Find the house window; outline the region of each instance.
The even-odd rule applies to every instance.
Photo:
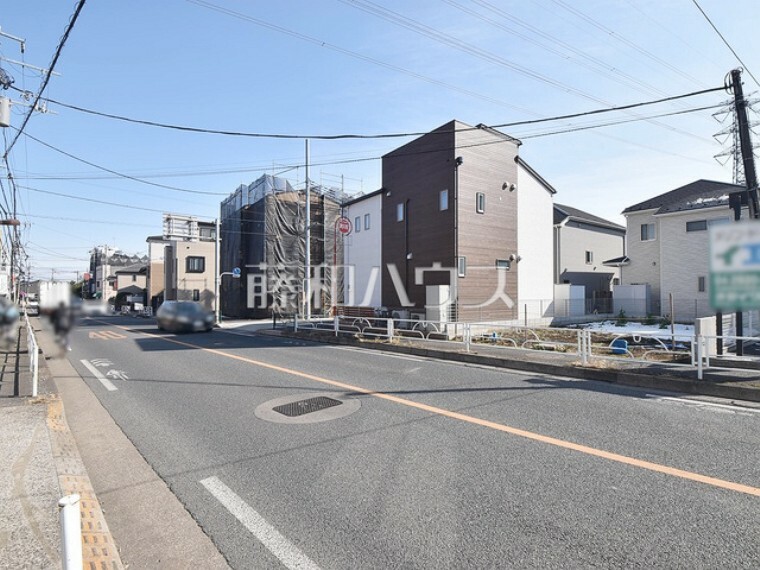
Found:
[[[404,221],[405,209],[404,204],[402,203],[398,203],[397,205],[396,212],[396,216],[397,222],[399,222]]]
[[[495,263],[497,269],[502,269],[509,270],[511,266],[511,262],[509,260],[501,259],[497,259]]]
[[[655,223],[649,223],[647,224],[641,224],[641,241],[650,241],[656,239],[655,232]]]
[[[620,285],[620,279],[616,277],[614,277],[611,284],[615,286]]]
[[[706,291],[706,278],[703,276],[699,276],[698,279],[698,292],[702,293]]]
[[[707,220],[698,220],[694,221],[686,222],[686,232],[707,231]]]
[[[466,257],[462,256],[457,258],[457,264],[458,276],[463,278],[466,274]]]
[[[186,259],[186,273],[203,273],[205,270],[205,257],[197,256],[188,256]]]
[[[364,230],[369,230],[370,228],[370,214],[368,213],[364,215]]]
[[[477,213],[484,213],[485,209],[485,193],[481,192],[477,192],[479,193],[476,193],[476,209]]]
[[[730,218],[726,217],[723,217],[719,218],[715,218],[707,221],[708,228],[714,225],[719,225],[726,224],[730,222]]]
[[[588,264],[592,264],[593,262],[593,252],[591,251],[585,251],[585,263]]]
[[[199,301],[200,299],[200,292],[198,289],[194,289],[192,295],[192,300],[195,301]]]
[[[199,232],[200,238],[206,240],[211,240],[215,239],[215,228],[207,227],[200,227]]]
[[[354,225],[355,230],[358,234],[361,230],[361,217],[357,216],[356,218],[355,216]]]
[[[136,282],[136,280],[137,276],[136,275],[132,275],[132,282]]]
[[[448,190],[446,189],[440,191],[439,196],[439,210],[442,211],[448,210],[449,205],[448,194]]]

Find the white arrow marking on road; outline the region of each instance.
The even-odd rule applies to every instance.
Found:
[[[120,370],[112,370],[114,369],[107,371],[106,376],[108,377],[121,380],[125,380],[125,381],[129,379],[125,372],[124,372]]]
[[[213,476],[200,481],[203,486],[285,566],[292,570],[320,570],[318,566],[272,526],[252,508],[220,480]]]
[[[108,391],[116,391],[117,387],[110,382],[106,377],[102,375],[100,371],[87,360],[84,359],[79,361],[96,377]]]

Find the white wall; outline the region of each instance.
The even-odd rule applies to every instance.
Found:
[[[355,219],[359,216],[361,224],[360,228],[353,227],[351,234],[344,238],[344,262],[346,266],[344,289],[344,305],[377,307],[381,306],[382,224],[382,195],[378,193],[367,198],[351,204],[345,208],[344,214],[355,226]],[[367,213],[370,218],[370,229],[365,229],[364,223]]]
[[[643,212],[637,212],[626,215],[627,225],[627,241],[626,254],[630,259],[630,264],[622,268],[621,283],[625,285],[638,284],[650,284],[650,301],[659,301],[661,288],[661,270],[662,266],[660,254],[661,234],[658,218],[653,215],[655,210],[648,210]],[[655,223],[656,239],[647,241],[641,241],[641,224]],[[659,313],[659,307],[650,306],[646,312]]]
[[[696,318],[710,315],[714,313],[709,304],[709,231],[686,231],[686,223],[692,221],[730,219],[733,213],[724,206],[720,208],[712,208],[669,215],[658,215],[661,240],[660,248],[661,254],[661,286],[660,295],[662,314],[670,314],[669,293],[673,293],[673,303],[675,319],[688,321]],[[705,292],[698,292],[698,277],[705,277]]]
[[[543,184],[539,181],[526,169],[519,162],[517,171],[518,213],[518,253],[521,258],[518,267],[518,304],[520,317],[524,316],[523,306],[528,305],[528,318],[542,317],[550,308],[549,300],[553,299],[553,197]],[[535,303],[545,299],[546,303]]]

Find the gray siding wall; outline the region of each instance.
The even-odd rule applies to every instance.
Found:
[[[653,214],[654,210],[642,212],[637,212],[626,215],[627,221],[627,244],[626,248],[627,254],[631,261],[629,266],[622,268],[622,283],[626,285],[633,284],[649,284],[651,288],[651,305],[647,311],[654,313],[660,311],[659,303],[661,292],[661,266],[660,249],[661,239],[659,221]],[[656,239],[648,241],[641,241],[640,225],[646,223],[655,223]]]

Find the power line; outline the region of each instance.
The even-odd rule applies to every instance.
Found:
[[[23,121],[14,138],[6,148],[3,158],[7,157],[13,147],[29,121],[36,108],[41,96],[48,84],[61,53],[63,47],[66,42],[73,27],[77,20],[86,0],[79,0],[74,12],[60,40],[41,86]]]
[[[57,105],[84,113],[120,121],[173,130],[198,133],[257,138],[288,139],[300,140],[304,139],[327,140],[358,139],[378,139],[401,138],[425,135],[429,132],[405,132],[370,134],[351,133],[322,135],[318,134],[300,134],[266,133],[239,131],[233,131],[187,126],[140,119],[89,109],[47,98],[46,101]],[[669,102],[724,90],[726,86],[721,86],[631,104],[607,107],[569,114],[491,125],[492,128],[501,128],[550,122],[618,111],[623,111],[646,106]],[[460,132],[479,130],[476,126],[455,131]],[[451,134],[451,131],[441,131],[440,134]],[[645,117],[640,120],[649,119]]]
[[[698,9],[713,29],[736,58],[741,64],[747,72],[752,78],[759,87],[760,83],[751,72],[747,66],[728,42],[699,4],[697,0],[692,0],[694,4]]]
[[[52,150],[79,162],[86,164],[95,168],[115,175],[119,177],[131,180],[143,184],[170,190],[188,193],[207,195],[226,195],[227,193],[214,192],[193,190],[156,183],[145,180],[112,170],[81,158],[60,149],[33,136],[25,131],[24,136]]]

